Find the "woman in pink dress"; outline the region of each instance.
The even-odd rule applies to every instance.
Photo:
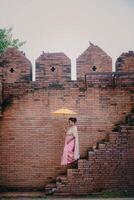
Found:
[[[80,155],[79,154],[79,146],[78,135],[77,126],[75,124],[77,120],[76,118],[70,117],[69,120],[70,127],[66,133],[64,148],[63,153],[61,159],[61,165],[67,165],[74,162],[79,159]]]

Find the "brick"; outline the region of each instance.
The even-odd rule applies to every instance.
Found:
[[[133,73],[127,73],[127,66],[122,74],[117,70],[114,74],[111,70],[111,58],[105,54],[108,65],[104,61],[104,69],[100,67],[100,71],[93,74],[92,72],[88,73],[86,80],[81,78],[76,81],[71,81],[69,75],[70,71],[70,59],[62,53],[50,54],[44,54],[36,60],[37,68],[37,74],[38,80],[34,82],[29,81],[30,69],[31,64],[23,54],[15,50],[10,50],[5,54],[11,63],[7,63],[4,70],[9,69],[14,62],[17,70],[18,61],[22,66],[19,72],[13,78],[9,74],[2,74],[2,68],[0,65],[0,78],[1,82],[0,89],[0,109],[2,115],[0,119],[0,186],[3,188],[16,188],[28,190],[32,188],[41,189],[45,189],[45,185],[54,180],[61,173],[67,173],[66,181],[66,185],[58,184],[59,194],[87,194],[92,191],[102,188],[110,188],[114,190],[114,188],[122,189],[120,185],[121,181],[130,191],[134,186],[132,181],[134,173],[133,169],[134,159],[134,143],[133,141],[134,127],[128,124],[122,125],[119,131],[112,133],[112,129],[115,124],[121,122],[125,123],[125,118],[128,113],[130,118],[134,115],[130,112],[134,102]],[[68,117],[58,116],[51,115],[51,112],[64,106],[78,113],[77,117],[78,121],[77,123],[79,136],[81,157],[86,158],[78,160],[78,169],[66,169],[60,165],[60,161],[63,149],[65,136],[64,127],[67,126]],[[87,152],[88,148],[96,145],[97,142],[105,138],[107,131],[109,134],[109,143],[103,146],[103,148],[96,150],[92,153]],[[51,75],[51,70],[47,74],[42,74],[42,70],[46,69],[50,70],[51,64],[60,67],[57,77]],[[86,71],[87,65],[83,65],[83,75]],[[96,54],[96,61],[101,67],[101,62],[97,60],[98,55]],[[53,81],[58,84],[50,85]],[[85,62],[90,61],[88,57]],[[113,75],[118,78],[113,79]],[[91,47],[96,49],[97,47]]]

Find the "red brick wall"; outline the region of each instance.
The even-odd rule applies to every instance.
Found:
[[[30,82],[28,81],[32,80],[32,66],[30,61],[25,57],[24,53],[23,53],[15,48],[10,48],[6,50],[6,52],[0,55],[0,80],[3,82],[9,83],[20,82]]]
[[[124,129],[122,126],[121,132],[109,132],[109,142],[103,144],[99,144],[99,148],[94,151],[88,151],[88,155],[87,159],[82,159],[78,160],[78,169],[67,169],[67,176],[61,176],[57,177],[57,189],[56,194],[65,195],[71,194],[75,195],[86,194],[90,194],[93,192],[100,192],[105,191],[116,192],[120,193],[124,195],[134,195],[134,166],[133,168],[134,162],[134,130],[130,130],[124,126]],[[58,182],[58,178],[62,179],[63,184]]]
[[[112,61],[111,57],[107,54],[99,47],[91,43],[90,42],[90,46],[76,59],[77,75],[78,78],[83,77],[84,77],[85,74],[92,72],[96,73],[97,72],[112,72]],[[94,72],[93,69],[94,65],[96,68],[96,70]]]
[[[0,118],[2,114],[2,83],[0,81]]]
[[[91,63],[87,51],[80,59],[78,72],[83,76],[86,72],[86,79],[79,79],[79,81],[70,82],[70,59],[63,56],[66,59],[59,59],[59,56],[54,59],[37,59],[39,65],[37,68],[37,82],[29,82],[30,66],[31,65],[25,56],[15,51],[15,54],[9,51],[8,58],[10,62],[5,64],[4,67],[0,66],[0,77],[5,80],[2,90],[3,96],[3,102],[2,106],[3,112],[3,116],[0,120],[0,186],[3,187],[44,188],[46,183],[50,182],[60,173],[67,169],[60,167],[60,161],[64,143],[64,126],[66,126],[67,118],[52,115],[51,112],[63,106],[73,110],[77,112],[80,147],[80,151],[81,157],[85,157],[88,148],[97,143],[95,142],[104,137],[107,131],[110,131],[115,123],[124,121],[125,116],[130,110],[132,106],[131,101],[131,93],[128,91],[134,86],[133,79],[133,73],[111,73],[111,58],[104,53],[97,47],[91,44],[92,48],[98,49]],[[88,74],[87,69],[91,69],[93,63],[99,66],[98,71]],[[50,69],[51,65],[58,67],[55,75],[50,75]],[[15,67],[14,75],[9,73],[11,66]],[[99,71],[105,71],[105,73],[100,73]],[[85,60],[84,64],[81,58]]]
[[[64,143],[64,127],[67,121],[67,117],[54,116],[50,113],[63,106],[64,106],[77,112],[79,137],[80,143],[80,152],[82,157],[86,155],[88,147],[94,145],[97,141],[105,136],[106,131],[110,130],[116,122],[123,120],[127,112],[129,112],[131,108],[131,97],[129,91],[124,87],[117,86],[117,88],[111,88],[105,80],[99,80],[97,84],[97,78],[96,78],[93,86],[88,87],[86,91],[79,87],[78,88],[79,82],[71,82],[65,85],[65,89],[60,90],[52,89],[46,89],[44,85],[36,83],[27,84],[23,83],[8,84],[4,84],[3,88],[4,90],[4,99],[12,98],[11,93],[13,96],[13,101],[10,106],[6,105],[3,117],[0,122],[0,133],[1,139],[0,143],[1,163],[0,184],[1,186],[10,187],[40,188],[45,186],[45,184],[55,178],[60,173],[65,170],[65,169],[60,166],[60,160]],[[131,83],[131,79],[126,79]],[[109,79],[109,85],[111,82]]]
[[[63,82],[69,80],[71,80],[71,62],[70,58],[69,58],[63,53],[42,53],[36,60],[36,80],[39,81],[48,81],[52,83],[53,82]]]
[[[127,71],[125,72],[134,72],[134,51],[130,51],[126,53],[122,53],[120,57],[117,59],[116,64],[116,71],[120,72],[124,71],[123,72]]]

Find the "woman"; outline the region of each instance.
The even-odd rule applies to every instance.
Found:
[[[61,165],[66,165],[72,163],[78,159],[79,159],[80,155],[79,157],[79,144],[78,137],[77,126],[75,124],[77,120],[76,118],[70,117],[69,120],[70,127],[66,133],[64,148],[62,157],[61,158]]]

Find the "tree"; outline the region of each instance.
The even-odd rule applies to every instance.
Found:
[[[5,51],[6,49],[12,47],[19,48],[25,44],[26,43],[25,41],[21,42],[20,43],[19,39],[14,39],[12,35],[12,28],[3,28],[5,29],[0,29],[0,53],[6,52]]]

